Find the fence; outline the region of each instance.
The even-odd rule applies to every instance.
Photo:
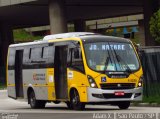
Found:
[[[143,69],[144,75],[144,96],[148,97],[155,96],[160,96],[160,47],[147,47],[145,48],[141,48],[140,51],[140,57]]]

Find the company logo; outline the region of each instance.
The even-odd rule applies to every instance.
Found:
[[[33,80],[45,80],[45,74],[39,74],[33,73]]]
[[[118,87],[121,87],[121,84],[117,84]]]
[[[37,76],[35,72],[33,75],[33,80],[37,80]]]

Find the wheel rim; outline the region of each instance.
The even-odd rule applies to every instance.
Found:
[[[74,92],[72,100],[73,105],[78,105],[79,103],[79,97],[76,91],[74,89]]]

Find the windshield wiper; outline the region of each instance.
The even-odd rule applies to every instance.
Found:
[[[108,57],[106,59],[105,63],[104,72],[106,72],[109,62],[109,59],[112,65],[112,61],[109,51],[107,49]]]
[[[132,73],[132,71],[126,62],[118,55],[117,55],[120,61],[122,61],[126,67],[126,72],[131,73]]]
[[[105,62],[104,73],[106,71],[109,63],[109,57],[107,57]]]
[[[129,73],[132,73],[132,71],[128,65],[117,53],[114,49],[112,50],[114,51],[117,61],[119,62],[123,62],[124,66],[125,64],[126,70],[125,71]]]

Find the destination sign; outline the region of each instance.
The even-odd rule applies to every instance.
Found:
[[[119,44],[110,44],[112,45],[106,44],[101,44],[103,45],[97,44],[99,45],[95,44],[91,44],[89,48],[90,51],[101,50],[125,50],[125,45]]]

